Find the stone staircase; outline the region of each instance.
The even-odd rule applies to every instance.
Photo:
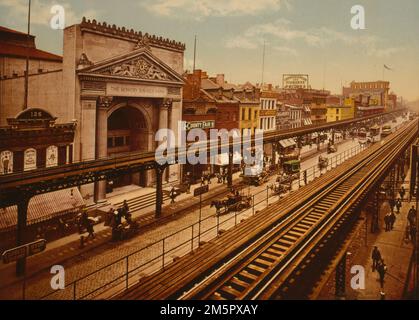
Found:
[[[156,201],[156,194],[157,193],[153,192],[148,194],[133,198],[129,200],[127,200],[129,208],[131,212],[135,212],[146,208],[155,205]],[[170,202],[170,199],[167,192],[163,192],[163,203],[164,203],[169,200]],[[119,202],[113,205],[115,206],[113,207],[117,208],[121,207],[123,204],[123,202]]]

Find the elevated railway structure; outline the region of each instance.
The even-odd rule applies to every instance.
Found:
[[[113,179],[124,174],[140,172],[146,170],[156,170],[156,217],[161,217],[163,198],[163,172],[170,164],[161,165],[156,161],[154,152],[145,153],[141,152],[75,163],[68,165],[0,176],[0,208],[16,205],[18,209],[17,230],[17,247],[25,243],[25,231],[27,223],[27,212],[30,199],[36,195],[79,186],[105,180]],[[386,113],[368,116],[367,117],[341,121],[314,126],[303,127],[298,129],[277,131],[264,134],[263,138],[252,136],[244,138],[253,146],[259,139],[263,139],[263,144],[276,143],[284,139],[302,136],[316,132],[346,128],[357,123],[365,123],[374,119],[389,117],[402,113],[404,109]],[[233,151],[236,146],[243,143],[231,140],[227,143],[208,141],[202,143],[204,151],[208,154],[215,151],[219,154],[221,150],[229,149],[229,165],[228,176],[229,186],[232,186],[233,156]],[[172,159],[171,164],[175,164],[186,157],[189,151],[176,148],[165,154]],[[23,270],[23,266],[17,269]],[[22,270],[17,274],[23,274]]]
[[[333,171],[326,174],[243,223],[235,229],[206,244],[194,253],[179,260],[164,271],[143,279],[140,283],[122,294],[118,299],[150,299],[154,300],[173,299],[199,299],[222,300],[245,299],[303,299],[309,297],[331,262],[337,258],[343,263],[342,246],[359,216],[360,208],[367,197],[385,178],[400,156],[407,150],[418,135],[418,121],[411,121],[400,130],[345,163]],[[337,282],[343,282],[344,264],[340,262],[337,266]]]
[[[32,196],[72,187],[75,187],[94,182],[111,179],[122,174],[154,169],[157,173],[157,185],[162,172],[166,167],[160,166],[156,161],[154,152],[134,152],[106,158],[93,160],[83,161],[63,166],[34,170],[25,172],[21,172],[0,176],[0,207],[3,207],[19,203],[23,195],[32,197]],[[280,130],[263,134],[263,144],[276,143],[284,139],[302,136],[317,132],[338,129],[346,128],[351,125],[389,116],[403,112],[405,110],[398,110],[382,114],[378,114],[356,119],[346,120],[314,126],[310,126],[289,130]],[[230,141],[227,145],[219,142],[214,145],[209,141],[203,142],[205,151],[209,154],[214,149],[220,150],[226,147],[233,149],[236,144],[242,143]],[[188,150],[179,150],[176,148],[170,154],[173,158],[173,164],[186,157]],[[249,138],[245,138],[254,145],[257,139],[253,135]],[[161,211],[161,208],[157,208],[157,212]]]

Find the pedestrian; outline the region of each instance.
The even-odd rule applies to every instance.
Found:
[[[129,206],[127,202],[127,200],[124,200],[122,208],[123,208],[124,212],[123,211],[124,215],[127,215],[129,212]]]
[[[175,200],[177,196],[176,191],[174,187],[172,187],[171,192],[170,190],[169,196],[171,199],[171,204],[175,203]]]
[[[381,260],[377,267],[377,270],[379,274],[379,278],[381,287],[382,289],[384,285],[384,280],[387,269],[387,267],[383,260]]]
[[[390,231],[390,218],[391,214],[390,212],[386,214],[384,218],[385,226],[385,230],[386,232]]]
[[[406,225],[405,234],[405,241],[406,243],[409,242],[410,238],[410,234],[411,230],[410,225],[411,224]]]
[[[86,227],[88,234],[88,235],[87,239],[91,238],[93,239],[95,238],[94,227],[93,222],[89,220],[87,225]]]
[[[113,214],[113,218],[111,223],[112,231],[112,241],[118,241],[121,239],[121,235],[119,225],[120,227],[121,221],[120,214],[118,210],[115,210]]]
[[[393,230],[395,221],[396,221],[396,216],[393,211],[390,215],[390,220],[389,218],[390,226],[390,230]]]
[[[410,224],[411,225],[415,225],[416,223],[416,217],[417,213],[415,208],[416,207],[412,206],[408,213],[408,216],[407,217]]]
[[[404,200],[404,198],[406,191],[404,187],[405,186],[402,186],[399,192],[401,199]]]
[[[389,200],[389,204],[391,211],[392,214],[394,212],[394,208],[396,204],[395,200],[392,198]]]
[[[402,206],[402,203],[400,198],[399,197],[396,201],[396,204],[397,214],[400,214],[400,210]]]
[[[374,248],[372,252],[372,258],[373,262],[372,271],[374,272],[377,268],[378,264],[381,260],[382,259],[381,254],[377,246],[374,246]]]
[[[413,245],[417,244],[416,243],[416,236],[417,230],[416,225],[411,224],[410,227],[410,235]]]

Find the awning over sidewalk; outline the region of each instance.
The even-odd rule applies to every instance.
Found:
[[[304,119],[304,124],[305,126],[309,126],[313,124],[311,119]]]
[[[287,148],[292,146],[296,146],[296,141],[295,143],[294,139],[290,138],[291,139],[286,139],[279,141],[280,144],[282,148]]]
[[[71,213],[76,213],[85,205],[84,201],[78,189],[76,188],[71,188],[40,195],[34,197],[30,200],[28,208],[28,226],[36,224]],[[16,229],[17,221],[17,205],[5,208],[0,208],[0,233]]]

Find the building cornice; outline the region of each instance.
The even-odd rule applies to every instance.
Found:
[[[183,52],[185,51],[186,45],[183,43],[172,40],[154,35],[150,35],[147,33],[143,34],[142,32],[135,31],[132,29],[127,29],[124,27],[118,27],[114,24],[115,25],[110,25],[105,22],[101,23],[94,20],[87,20],[84,16],[80,25],[80,27],[82,32],[88,32],[105,35],[111,37],[117,38],[137,43],[145,40],[146,38],[150,46],[154,47],[158,47],[174,51]]]

